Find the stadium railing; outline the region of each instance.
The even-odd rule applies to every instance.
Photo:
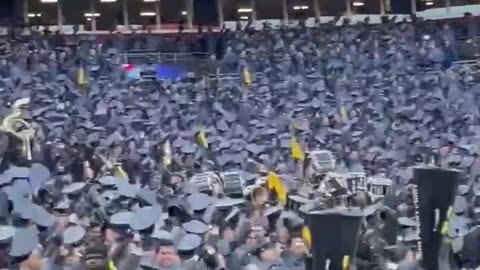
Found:
[[[238,73],[222,73],[218,68],[216,73],[209,73],[205,75],[207,85],[210,86],[223,86],[227,84],[233,84],[237,85],[243,83],[243,79],[242,74]],[[251,73],[251,78],[253,83],[257,82],[263,78],[265,74],[258,72],[253,72],[255,73]]]
[[[447,20],[464,17],[464,13],[469,13],[473,16],[480,16],[480,4],[473,5],[453,6],[446,8],[435,8],[417,12],[416,16],[425,20]],[[154,29],[144,30],[144,25],[131,25],[127,27],[123,25],[118,25],[114,31],[127,34],[136,33],[169,34],[177,33],[178,29],[173,28],[163,29]],[[111,34],[111,30],[106,30],[88,31],[83,25],[79,25],[78,31],[75,31],[76,26],[66,24],[60,27],[61,32],[67,35],[71,35],[75,33],[78,35],[107,35]],[[366,17],[370,17],[370,23],[381,23],[382,19],[382,15],[376,14],[356,14],[349,17],[351,23],[362,22]],[[253,26],[259,29],[263,27],[264,23],[268,23],[274,27],[279,27],[285,24],[284,19],[273,19],[269,20],[258,20],[254,22]],[[332,16],[322,16],[318,18],[310,17],[305,22],[306,27],[315,27],[318,19],[321,23],[330,22],[336,18]],[[47,28],[52,32],[56,32],[60,28],[56,25],[50,25],[48,26],[39,26],[39,30],[42,31]],[[225,27],[235,31],[238,21],[225,21]],[[410,19],[410,15],[406,14],[388,14],[389,17],[396,16],[398,20],[406,19]],[[4,27],[0,27],[0,36],[4,35],[8,35],[8,28]],[[197,27],[190,29],[185,29],[183,33],[197,33]],[[300,22],[297,20],[289,20],[287,25],[295,25]],[[31,33],[26,28],[23,35],[28,35]],[[339,25],[343,22],[343,17],[336,23]],[[240,23],[244,26],[248,23],[244,21]],[[221,29],[217,27],[212,31],[218,31]]]
[[[132,51],[124,53],[121,53],[122,64],[134,64],[141,60],[141,63],[146,63],[149,61],[153,61],[152,63],[176,64],[191,61],[206,61],[209,56],[207,53],[198,52],[184,53],[166,53],[154,52],[146,50],[144,51]]]

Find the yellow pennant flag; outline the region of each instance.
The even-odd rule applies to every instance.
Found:
[[[304,226],[302,230],[302,236],[305,243],[310,250],[311,248],[311,233],[308,227],[306,226]]]
[[[13,124],[17,118],[18,118],[19,114],[14,112],[6,116],[3,120],[0,128],[4,131],[13,133],[14,132],[13,128]]]
[[[114,174],[113,176],[120,179],[127,179],[128,181],[128,174],[124,171],[121,163],[118,163],[114,165]]]
[[[343,255],[342,265],[342,269],[345,270],[349,269],[350,263],[350,256],[346,255],[344,257]]]
[[[283,183],[279,177],[274,173],[270,171],[267,177],[267,188],[276,192],[278,199],[279,203],[282,205],[286,205],[287,199],[287,191]]]
[[[340,115],[343,122],[347,122],[348,120],[348,114],[346,109],[345,106],[342,106],[340,109]]]
[[[163,148],[163,162],[162,162],[164,166],[168,166],[171,164],[172,160],[172,154],[171,145],[169,140],[168,140],[164,143]]]
[[[108,269],[111,270],[118,270],[114,263],[112,263],[114,262],[110,260],[108,264]]]
[[[297,139],[294,135],[292,135],[290,144],[291,150],[291,154],[293,159],[303,161],[305,158],[305,154],[302,149],[302,148]]]
[[[453,212],[453,208],[451,207],[450,206],[447,212],[446,221],[445,220],[442,224],[441,230],[441,234],[445,236],[446,235],[448,235],[449,221],[452,216]]]
[[[205,134],[203,130],[202,130],[198,133],[197,137],[198,143],[205,148],[208,149],[208,142]]]
[[[250,86],[252,83],[251,74],[248,68],[245,67],[242,72],[243,81],[245,85]]]
[[[83,67],[79,67],[78,71],[77,72],[77,83],[79,86],[83,86],[83,85],[87,84],[85,73],[85,71]]]

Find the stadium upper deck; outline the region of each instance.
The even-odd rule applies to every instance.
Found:
[[[52,31],[56,31],[60,27],[63,33],[72,33],[76,28],[81,32],[93,32],[100,33],[104,31],[118,30],[124,32],[148,29],[153,32],[166,33],[177,32],[180,25],[187,31],[197,31],[195,26],[199,18],[195,16],[198,5],[194,4],[194,0],[91,0],[83,1],[61,0],[18,0],[23,2],[23,22],[29,25],[48,26]],[[287,20],[291,23],[299,19],[309,19],[311,25],[316,17],[320,17],[322,21],[327,21],[338,15],[344,15],[363,20],[362,14],[377,15],[372,17],[372,22],[379,21],[380,15],[391,14],[403,14],[416,13],[422,17],[431,18],[460,17],[467,11],[475,15],[480,15],[480,1],[476,0],[345,0],[341,1],[321,0],[209,0],[201,3],[211,3],[204,10],[213,10],[215,15],[214,26],[225,25],[233,29],[238,21],[254,21],[261,26],[266,19],[274,24],[278,24]],[[479,4],[475,9],[469,5]]]

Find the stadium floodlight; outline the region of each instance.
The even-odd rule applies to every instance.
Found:
[[[302,6],[293,6],[293,9],[296,10],[308,10],[309,8],[309,6],[304,5]]]
[[[89,18],[92,17],[100,17],[101,14],[99,13],[85,13],[84,16],[85,17]]]
[[[360,7],[360,6],[364,6],[364,2],[360,1],[354,1],[353,4],[353,6]]]
[[[236,11],[238,11],[238,13],[249,13],[253,12],[253,9],[251,8],[240,8]]]
[[[157,16],[156,15],[156,13],[154,12],[142,12],[141,11],[140,16],[145,17]]]

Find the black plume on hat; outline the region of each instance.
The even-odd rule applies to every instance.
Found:
[[[417,242],[422,255],[422,266],[427,269],[438,269],[438,257],[442,240],[442,227],[448,216],[449,207],[453,204],[458,187],[460,178],[459,171],[428,167],[422,168],[419,167],[414,169],[414,180],[416,185],[415,198],[415,202],[418,209],[418,213],[420,225],[420,235],[421,241]]]

